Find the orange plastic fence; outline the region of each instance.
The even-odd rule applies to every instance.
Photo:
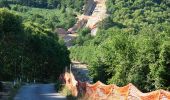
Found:
[[[99,81],[94,84],[90,84],[86,82],[76,81],[74,75],[71,73],[66,72],[60,76],[60,81],[61,79],[72,93],[72,95],[76,96],[80,95],[84,97],[82,98],[85,100],[170,100],[170,92],[163,90],[158,90],[151,92],[147,93],[143,93],[137,89],[134,85],[130,83],[127,85],[123,87],[119,87],[113,84],[109,85],[106,85],[102,83]]]

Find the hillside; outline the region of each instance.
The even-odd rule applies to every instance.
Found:
[[[70,64],[69,52],[62,39],[59,38],[58,34],[55,30],[59,28],[67,29],[75,24],[76,20],[75,16],[82,13],[81,8],[82,10],[85,1],[79,0],[61,0],[63,1],[55,0],[1,0],[0,3],[0,62],[0,81],[22,81],[27,82],[31,81],[44,82],[54,82],[68,65]]]
[[[163,88],[169,90],[170,85],[170,81],[168,77],[170,77],[169,61],[170,57],[170,50],[169,46],[170,42],[169,40],[170,36],[170,2],[166,0],[112,0],[107,0],[106,7],[107,5],[107,12],[109,16],[99,23],[97,27],[99,28],[95,37],[90,36],[88,29],[82,29],[82,31],[79,31],[79,36],[75,42],[75,46],[70,49],[71,53],[70,57],[75,60],[87,63],[89,66],[88,68],[90,72],[91,78],[92,76],[95,82],[99,80],[103,82],[108,84],[113,83],[122,86],[131,83],[135,84],[140,90],[144,91],[148,91]]]
[[[0,3],[0,7],[4,7],[7,9],[1,9],[0,12],[2,18],[0,18],[0,31],[1,35],[0,50],[2,70],[0,70],[0,79],[11,80],[19,79],[27,80],[28,77],[31,80],[36,79],[39,81],[50,80],[54,80],[54,76],[60,74],[64,68],[66,66],[70,64],[69,53],[71,59],[79,61],[88,64],[89,73],[93,80],[95,82],[99,80],[107,84],[113,83],[121,86],[132,83],[143,91],[149,91],[162,88],[168,90],[170,87],[170,70],[169,66],[170,54],[170,4],[170,0],[98,0],[86,2],[81,0],[2,0]],[[63,40],[59,39],[54,30],[57,29],[66,30],[75,25],[83,24],[87,22],[86,26],[90,27],[91,29],[83,27],[76,28],[73,32],[77,32],[79,35],[75,41],[73,41],[74,46],[68,52]],[[83,18],[83,23],[77,21],[76,16],[83,14],[83,10],[85,11]],[[95,37],[89,34],[93,28],[99,28]],[[89,4],[90,6],[83,9],[83,4]]]

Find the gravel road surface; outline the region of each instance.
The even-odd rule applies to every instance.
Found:
[[[54,88],[54,84],[32,84],[30,85],[26,85],[22,86],[18,93],[14,99],[15,100],[66,100],[66,97],[62,96],[59,94],[55,92]]]

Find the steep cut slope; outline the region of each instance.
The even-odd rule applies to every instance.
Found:
[[[77,30],[83,27],[83,26],[88,27],[91,29],[92,29],[96,28],[96,24],[101,21],[105,18],[106,18],[107,14],[106,13],[107,9],[106,11],[106,4],[105,6],[106,0],[96,0],[92,1],[94,0],[89,0],[86,5],[85,10],[83,15],[79,16],[78,15],[78,19],[77,23],[71,28],[67,30],[72,33],[73,33],[77,32],[75,31]]]
[[[84,10],[84,14],[81,15],[77,17],[78,19],[78,20],[74,26],[68,29],[67,33],[77,34],[76,33],[77,30],[82,28],[83,27],[87,27],[91,29],[91,35],[95,36],[97,31],[97,29],[96,24],[101,21],[105,18],[106,18],[107,14],[106,13],[107,9],[106,8],[106,0],[88,0],[85,5],[83,9]],[[77,35],[66,34],[64,37],[65,42],[67,47],[68,47],[72,46],[71,42]]]

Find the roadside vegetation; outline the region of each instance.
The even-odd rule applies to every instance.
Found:
[[[18,93],[18,91],[22,85],[22,83],[18,81],[18,82],[15,83],[15,85],[11,82],[0,82],[1,87],[0,94],[0,100],[13,100],[14,96]]]
[[[8,81],[18,79],[16,78],[21,79],[24,81],[34,81],[32,80],[41,81],[50,81],[56,80],[56,77],[60,75],[64,69],[64,67],[68,65],[70,63],[69,56],[69,52],[63,43],[59,41],[57,34],[55,34],[47,29],[44,28],[33,22],[26,22],[22,21],[22,17],[18,15],[17,15],[13,12],[6,9],[0,9],[0,33],[1,31],[0,39],[1,37],[0,46],[0,65],[1,63],[0,72],[0,80]]]
[[[58,91],[63,95],[66,96],[67,100],[82,100],[80,99],[79,98],[72,95],[71,92],[67,87],[68,86],[63,85],[62,89],[60,90],[62,91]]]
[[[77,42],[76,46],[75,46],[70,49],[71,53],[71,59],[86,63],[90,66],[88,68],[93,81],[95,82],[99,80],[107,84],[115,84],[119,86],[123,86],[129,83],[132,83],[136,86],[143,91],[149,91],[153,90],[160,89],[170,90],[170,61],[169,63],[170,57],[170,24],[170,2],[166,0],[107,0],[107,11],[110,16],[98,24],[99,29],[97,33],[97,36],[93,37],[86,35],[81,38],[81,42]],[[87,40],[85,38],[88,36]]]
[[[73,96],[71,93],[71,91],[67,88],[68,87],[59,80],[55,82],[55,88],[56,92],[60,93],[61,95],[66,96],[67,100],[78,100],[78,98]]]
[[[14,85],[12,85],[12,87],[9,91],[9,95],[8,100],[14,100],[15,95],[17,94],[19,90],[22,85],[22,83],[18,82]]]

